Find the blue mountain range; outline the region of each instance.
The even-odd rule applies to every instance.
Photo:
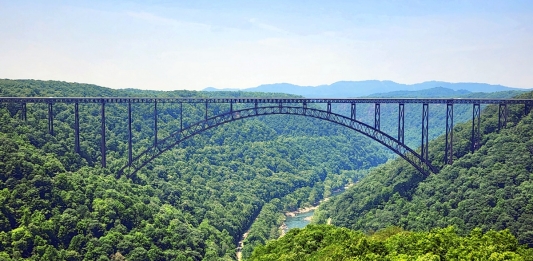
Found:
[[[442,92],[447,90],[459,94],[464,94],[470,92],[483,92],[516,91],[524,91],[527,89],[519,88],[514,88],[500,85],[496,85],[481,83],[455,83],[436,81],[431,81],[414,84],[402,84],[391,81],[367,80],[369,81],[340,81],[329,85],[309,86],[302,86],[286,83],[267,84],[245,89],[219,89],[211,87],[203,89],[206,91],[234,91],[257,92],[269,92],[293,94],[311,98],[337,98],[373,96],[385,93],[394,92],[407,92],[425,90]]]

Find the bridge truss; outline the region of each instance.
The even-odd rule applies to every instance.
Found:
[[[533,105],[533,100],[527,99],[413,99],[379,98],[330,99],[285,98],[146,98],[110,97],[0,97],[0,103],[14,103],[20,105],[20,116],[22,120],[27,120],[27,104],[47,104],[48,110],[48,132],[54,136],[54,104],[63,103],[74,104],[74,149],[76,153],[80,152],[79,104],[100,104],[100,137],[101,166],[106,168],[106,104],[127,104],[128,132],[128,160],[126,165],[121,168],[118,174],[132,175],[165,151],[169,150],[187,139],[222,124],[257,116],[284,114],[310,117],[328,121],[351,129],[370,137],[393,151],[407,161],[423,174],[437,173],[438,169],[430,164],[428,153],[429,104],[446,104],[445,149],[444,163],[450,165],[453,161],[453,109],[455,104],[472,104],[472,122],[471,151],[479,149],[481,136],[480,129],[481,105],[492,104],[498,104],[498,129],[505,128],[508,120],[508,105],[517,104],[524,105],[525,112],[529,113]],[[154,136],[153,145],[134,157],[132,153],[132,105],[138,103],[153,104]],[[421,121],[421,145],[420,154],[404,143],[405,104],[422,104]],[[168,103],[179,104],[180,122],[179,128],[163,139],[158,139],[158,105],[162,103]],[[397,136],[393,137],[381,130],[381,104],[398,104]],[[205,104],[205,111],[204,118],[184,127],[183,118],[183,103],[188,104]],[[359,104],[374,104],[373,126],[358,120],[356,111]],[[350,117],[332,111],[332,105],[350,104]],[[209,104],[229,104],[229,110],[222,112],[212,112],[209,118]],[[325,104],[325,110],[307,106],[311,104]],[[234,109],[237,104],[244,108]]]

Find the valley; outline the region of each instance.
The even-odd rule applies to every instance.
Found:
[[[2,172],[0,178],[0,258],[7,260],[27,259],[34,260],[137,260],[235,260],[240,237],[248,231],[242,250],[244,261],[251,257],[254,249],[281,235],[279,228],[285,221],[285,213],[312,206],[350,183],[356,183],[345,192],[323,203],[315,213],[316,222],[357,229],[370,233],[392,226],[400,226],[406,230],[423,231],[455,225],[457,233],[464,236],[477,227],[483,230],[508,228],[521,244],[530,244],[530,172],[527,154],[530,116],[519,109],[511,108],[509,126],[501,133],[496,133],[497,113],[495,108],[488,106],[482,118],[483,148],[471,155],[468,144],[457,143],[454,166],[443,166],[442,174],[421,178],[412,167],[372,140],[351,130],[315,119],[289,115],[270,115],[229,123],[207,131],[162,154],[132,177],[116,178],[115,172],[127,158],[127,125],[124,120],[126,106],[108,104],[106,108],[107,168],[100,168],[99,131],[93,124],[99,121],[99,106],[80,105],[80,128],[82,132],[79,154],[73,152],[73,105],[54,104],[54,136],[48,133],[45,105],[33,104],[28,106],[27,121],[20,120],[20,109],[12,103],[0,106],[0,158]],[[23,80],[0,80],[1,96],[92,97],[296,97],[285,94],[234,92],[218,92],[115,90],[97,86],[62,82]],[[152,106],[135,103],[133,114],[133,153],[137,154],[153,143],[153,123]],[[203,105],[183,104],[188,113],[181,120],[178,116],[176,104],[160,104],[158,128],[161,135],[172,133],[183,119],[186,124],[204,117]],[[443,157],[442,119],[431,120],[430,159],[439,167]],[[471,112],[458,106],[456,112],[456,137],[468,140]],[[414,116],[406,116],[406,143],[417,146],[420,133]],[[390,131],[389,123],[395,123],[396,108],[382,106],[384,130]],[[476,94],[481,97],[509,98],[517,92]],[[478,216],[487,215],[488,207],[473,209],[473,205],[495,207],[492,219],[480,220]],[[495,148],[505,148],[509,153],[488,158],[482,156],[494,153]],[[446,184],[454,179],[466,186],[456,188]],[[429,112],[440,115],[445,109],[436,105]],[[362,105],[358,111],[360,119],[370,111]],[[476,175],[484,175],[488,182],[475,180]],[[227,110],[221,105],[211,105],[213,110]],[[335,107],[342,114],[348,114],[347,108]],[[498,210],[513,214],[504,219]],[[477,194],[500,196],[485,199]],[[493,169],[499,171],[500,176],[489,175]],[[468,191],[474,191],[475,197],[467,197]],[[439,218],[439,214],[448,213],[445,219]],[[418,212],[423,220],[416,221]]]

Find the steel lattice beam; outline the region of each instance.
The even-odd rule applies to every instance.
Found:
[[[378,130],[380,130],[380,105],[379,103],[375,103],[375,111],[374,109],[375,115],[374,128]]]
[[[157,103],[180,103],[180,132],[172,140],[176,139],[180,140],[182,135],[195,135],[209,128],[231,121],[251,116],[275,114],[293,114],[314,117],[345,125],[349,125],[356,121],[356,108],[358,103],[374,104],[374,127],[360,129],[376,139],[385,139],[380,130],[380,103],[399,103],[398,120],[398,131],[397,144],[380,141],[388,146],[395,148],[399,151],[404,142],[404,124],[405,118],[404,103],[423,104],[422,131],[422,160],[428,160],[428,104],[446,104],[447,108],[446,117],[446,130],[445,163],[449,164],[453,162],[453,104],[473,104],[473,119],[471,143],[473,151],[479,147],[480,137],[480,104],[499,104],[498,119],[498,130],[505,128],[508,120],[508,105],[519,104],[524,106],[524,113],[528,114],[533,105],[533,99],[408,99],[388,98],[346,99],[296,98],[142,98],[120,97],[0,97],[0,103],[21,103],[21,119],[26,120],[26,103],[44,103],[48,105],[48,132],[54,135],[53,112],[53,103],[74,103],[75,109],[75,151],[79,153],[79,103],[92,103],[101,104],[101,142],[102,167],[106,165],[105,103],[128,103],[128,165],[132,165],[134,170],[139,164],[133,157],[132,153],[131,112],[131,103],[154,103],[154,151],[148,152],[141,157],[149,158],[160,153],[158,146],[169,145],[169,139],[160,141],[158,137],[158,118]],[[205,114],[203,121],[184,127],[184,116],[183,103],[194,104],[205,103]],[[209,117],[209,103],[221,103],[230,104],[230,113],[224,116],[216,115]],[[332,104],[345,104],[351,105],[349,118],[332,113]],[[307,107],[310,103],[327,104],[327,111],[319,111]],[[234,104],[253,104],[253,108],[236,111],[232,108]],[[298,104],[303,107],[291,107],[287,105]],[[268,107],[259,107],[259,104],[263,104]],[[408,158],[411,156],[403,155],[402,157]]]
[[[522,104],[533,105],[533,99],[479,99],[475,98],[463,99],[451,99],[433,98],[429,99],[411,98],[359,98],[337,99],[311,98],[154,98],[144,97],[140,98],[124,97],[0,97],[0,103],[24,103],[84,103],[126,103],[130,102],[135,103],[152,103],[156,101],[159,103],[208,103],[253,103],[257,102],[263,104],[302,104],[305,100],[308,104],[313,103],[320,103],[324,104],[329,102],[333,104],[352,103],[363,103],[370,104],[383,103],[396,104],[400,103],[421,104],[425,103],[432,104],[445,104],[449,103],[460,104],[471,104],[475,103],[486,104]]]
[[[356,104],[357,103],[353,102],[351,104],[351,119],[356,120]]]
[[[479,148],[480,144],[481,137],[480,130],[480,115],[481,113],[480,104],[476,103],[473,104],[472,123],[471,146],[471,149],[472,153]]]
[[[48,131],[50,135],[54,135],[53,115],[53,103],[48,103]]]
[[[184,103],[180,102],[180,130],[184,129],[183,128],[183,104]]]
[[[428,131],[429,119],[428,104],[424,103],[422,109],[422,125],[421,146],[421,155],[424,160],[428,160]]]
[[[508,113],[507,104],[503,103],[499,104],[499,108],[498,127],[498,131],[506,127],[507,123]]]
[[[24,102],[22,102],[21,105],[21,116],[20,114],[21,120],[26,121],[27,121],[27,104]]]
[[[102,101],[101,106],[101,140],[100,144],[101,154],[101,165],[104,169],[106,166],[106,129],[105,110],[105,103],[106,102]]]
[[[75,145],[74,143],[75,151],[76,153],[80,153],[80,135],[79,116],[79,104],[77,103],[76,102],[74,106],[75,122],[74,126],[75,132]]]
[[[404,131],[405,127],[404,108],[404,104],[402,103],[399,104],[398,113],[398,141],[403,144],[404,142]]]
[[[447,104],[446,117],[446,129],[445,154],[445,158],[444,160],[445,164],[452,164],[453,162],[453,103],[449,103]]]
[[[158,142],[158,114],[157,105],[157,101],[155,101],[154,104],[154,116],[153,114],[154,120],[154,146],[157,146]],[[206,105],[206,115],[207,113],[207,103]]]
[[[439,171],[414,151],[397,140],[383,132],[362,122],[356,121],[345,116],[329,112],[315,109],[298,107],[290,107],[284,106],[280,108],[278,103],[278,106],[254,108],[250,108],[236,111],[231,111],[227,113],[209,118],[191,125],[182,130],[173,133],[168,137],[160,141],[158,146],[154,146],[146,150],[134,159],[133,170],[125,166],[119,171],[119,175],[122,173],[133,175],[137,171],[163,152],[168,150],[185,140],[204,131],[225,123],[250,117],[266,115],[281,114],[287,114],[307,116],[325,120],[342,125],[357,131],[379,142],[395,152],[410,163],[418,170],[427,175],[431,172],[436,173]]]
[[[132,115],[131,102],[128,102],[128,166],[131,166],[133,160],[132,153],[132,137],[133,139],[132,130]]]

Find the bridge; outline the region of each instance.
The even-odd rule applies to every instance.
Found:
[[[18,108],[22,120],[27,120],[27,104],[47,104],[48,110],[48,132],[54,136],[54,104],[63,103],[74,105],[74,151],[80,154],[80,139],[79,104],[98,104],[100,108],[100,140],[101,167],[106,168],[106,104],[123,104],[127,105],[128,133],[128,157],[127,162],[120,170],[118,175],[132,175],[164,152],[171,149],[185,140],[207,130],[227,123],[257,116],[287,114],[285,115],[297,115],[315,118],[331,122],[356,131],[378,142],[391,150],[407,161],[423,174],[438,173],[438,169],[432,165],[428,158],[429,104],[441,104],[446,106],[445,143],[444,164],[451,164],[453,160],[453,125],[454,118],[453,109],[456,104],[472,104],[471,151],[475,151],[479,146],[481,137],[480,128],[481,105],[493,104],[498,105],[498,130],[505,127],[508,120],[508,105],[523,105],[526,114],[530,112],[533,105],[533,99],[441,99],[367,98],[341,99],[274,98],[145,98],[121,97],[0,97],[0,104],[4,103],[15,104]],[[149,104],[153,105],[153,145],[134,157],[132,151],[132,104],[138,103]],[[405,111],[405,104],[422,104],[420,121],[421,121],[420,153],[406,145],[404,139]],[[158,104],[177,104],[180,117],[180,126],[163,139],[158,139]],[[392,134],[385,133],[381,128],[381,104],[394,104],[398,106],[396,133]],[[183,104],[200,104],[205,109],[204,118],[192,123],[184,124],[183,117],[187,112],[183,110]],[[374,107],[373,124],[367,124],[357,118],[357,107],[362,104],[368,104]],[[343,104],[350,107],[350,112],[347,116],[332,110],[332,105]],[[229,105],[228,111],[216,111],[209,108],[209,104],[224,104]],[[317,106],[312,104],[321,104]]]

